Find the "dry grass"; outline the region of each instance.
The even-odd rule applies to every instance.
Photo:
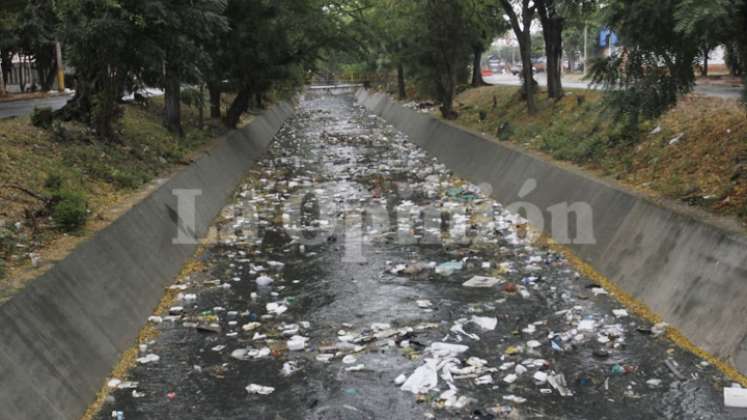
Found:
[[[466,91],[457,97],[457,110],[461,113],[457,123],[496,137],[545,153],[558,160],[572,162],[601,175],[613,177],[639,191],[680,201],[703,208],[716,214],[736,217],[743,223],[747,223],[747,116],[744,108],[735,101],[691,96],[681,100],[677,106],[655,121],[645,121],[637,132],[626,132],[604,108],[601,92],[569,90],[564,98],[556,102],[541,94],[537,96],[539,113],[529,116],[516,87],[485,87]],[[493,96],[497,103],[493,109]],[[681,134],[681,139],[672,143]]]
[[[85,127],[76,123],[64,123],[64,136],[57,132],[33,127],[28,116],[0,120],[0,301],[6,299],[22,287],[29,280],[44,272],[50,264],[61,259],[85,237],[105,226],[141,198],[137,191],[148,191],[143,188],[150,180],[170,172],[188,162],[193,154],[203,149],[223,131],[219,122],[207,121],[207,127],[197,127],[197,111],[183,106],[183,121],[186,137],[178,138],[166,131],[161,124],[162,98],[153,98],[147,106],[130,104],[123,107],[125,113],[117,126],[118,141],[103,141],[97,138]],[[62,233],[46,219],[29,219],[27,214],[43,207],[40,201],[8,185],[18,186],[45,195],[45,180],[52,175],[62,177],[67,188],[83,192],[88,200],[90,212],[89,221],[81,231],[71,235]]]

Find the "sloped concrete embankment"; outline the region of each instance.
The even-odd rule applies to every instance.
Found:
[[[573,243],[568,245],[575,254],[679,330],[697,346],[734,366],[743,374],[747,374],[747,236],[735,229],[700,220],[668,205],[664,205],[575,171],[563,168],[504,143],[499,143],[432,117],[403,107],[385,95],[359,90],[356,95],[358,102],[387,120],[461,176],[476,184],[489,183],[497,200],[505,204],[521,202],[530,203],[542,210],[545,222],[544,231],[550,235],[554,222],[548,208],[564,203],[588,203],[593,211],[593,229],[596,244]],[[536,188],[523,197],[517,196],[527,181],[536,179]],[[570,239],[574,238],[576,219],[571,212],[569,223]]]
[[[138,333],[162,297],[164,287],[171,283],[184,264],[196,252],[196,245],[175,245],[178,223],[176,189],[201,190],[196,200],[195,237],[203,236],[243,176],[263,153],[282,124],[294,112],[289,104],[281,103],[257,118],[249,125],[222,138],[210,152],[169,180],[156,191],[109,226],[81,245],[70,255],[0,308],[0,419],[75,419],[81,416],[124,351],[133,345]]]

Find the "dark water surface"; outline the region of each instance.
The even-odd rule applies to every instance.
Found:
[[[279,133],[269,154],[247,180],[235,202],[225,209],[220,242],[209,247],[202,259],[206,269],[181,280],[183,313],[159,323],[160,336],[141,353],[159,355],[160,361],[136,366],[127,380],[137,382],[136,388],[116,389],[97,418],[108,419],[116,409],[127,419],[506,419],[727,419],[720,392],[729,383],[717,370],[652,333],[648,323],[633,316],[615,316],[622,306],[574,271],[561,255],[528,244],[515,220],[475,188],[456,179],[445,168],[406,141],[406,137],[345,97],[305,97],[297,114]],[[394,382],[401,374],[406,378],[428,362],[439,368],[436,388],[418,395],[403,390]],[[431,344],[441,342],[469,346],[464,353],[436,356]],[[501,283],[488,288],[467,288],[461,284],[477,275],[499,278]],[[286,343],[292,334],[308,338],[303,351],[288,351]],[[242,348],[260,353],[270,353],[257,359],[239,360],[231,355]],[[497,320],[495,330],[484,330],[470,320],[475,316]],[[447,274],[432,267],[451,261],[462,262],[462,269]],[[270,395],[250,394],[245,388],[252,383],[275,388]],[[268,316],[267,303],[284,304],[288,312]],[[542,382],[543,374],[567,382],[567,388]],[[257,286],[260,275],[274,279],[270,286]],[[287,361],[297,369],[288,376],[281,373]],[[261,324],[249,332],[242,327],[253,322]],[[319,360],[320,353],[333,355],[329,362]],[[517,378],[510,384],[503,380],[512,373]]]

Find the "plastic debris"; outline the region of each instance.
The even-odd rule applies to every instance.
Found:
[[[266,309],[269,314],[273,314],[278,315],[285,313],[288,309],[289,308],[285,305],[280,303],[274,302],[276,303],[270,303],[266,304]]]
[[[518,404],[522,404],[526,403],[527,399],[522,397],[520,397],[513,395],[504,395],[506,396],[502,396],[503,400],[512,402]]]
[[[160,358],[158,355],[154,354],[148,354],[148,355],[141,357],[136,360],[139,364],[144,364],[155,363],[159,362]]]
[[[334,355],[332,354],[319,354],[316,356],[316,360],[321,362],[326,363],[330,362],[334,357]]]
[[[417,300],[417,306],[420,308],[426,309],[432,307],[432,302],[429,300]]]
[[[245,388],[248,393],[251,394],[264,395],[268,395],[272,394],[275,390],[275,388],[274,387],[258,385],[259,384],[250,384]]]
[[[544,372],[539,371],[534,374],[533,378],[536,385],[540,386],[546,384],[548,381],[548,375]]]
[[[724,403],[726,407],[731,408],[747,408],[747,389],[739,387],[728,387],[724,389]]]
[[[287,346],[289,351],[301,351],[305,349],[308,338],[306,337],[296,335],[292,337],[287,341]]]
[[[284,364],[281,373],[282,375],[287,377],[292,375],[300,369],[298,366],[296,362],[290,361],[285,363]]]
[[[563,397],[569,397],[573,396],[573,392],[568,388],[564,374],[556,374],[554,375],[548,375],[547,379],[549,384]]]
[[[501,282],[501,280],[497,278],[492,277],[474,276],[469,280],[463,283],[463,287],[476,288],[488,288],[493,287]]]
[[[449,276],[455,272],[463,269],[463,263],[458,261],[452,261],[440,264],[435,268],[435,273],[445,276]]]
[[[662,382],[662,380],[661,379],[653,378],[646,381],[647,386],[652,389],[655,389],[661,386]]]
[[[628,317],[629,315],[627,310],[623,309],[616,309],[612,311],[615,317],[619,318]]]
[[[470,319],[472,323],[478,325],[482,330],[487,331],[491,331],[496,329],[497,323],[497,318],[491,317],[484,317],[474,316]]]
[[[425,364],[417,368],[414,372],[404,383],[400,388],[404,391],[408,391],[414,394],[419,394],[426,393],[436,388],[438,384],[438,377],[436,367],[436,360],[430,359],[432,360],[426,360]]]
[[[260,276],[255,280],[257,285],[261,287],[265,287],[270,285],[273,283],[273,279],[271,277],[265,276]]]

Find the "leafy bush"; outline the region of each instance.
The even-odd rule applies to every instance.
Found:
[[[48,107],[43,107],[41,108],[34,108],[34,109],[31,115],[31,122],[33,126],[46,129],[51,127],[54,117],[52,109]]]
[[[53,195],[53,204],[51,210],[51,216],[53,220],[59,228],[66,232],[70,232],[75,231],[82,227],[85,223],[88,215],[88,210],[87,201],[83,193],[69,190],[60,190]]]

